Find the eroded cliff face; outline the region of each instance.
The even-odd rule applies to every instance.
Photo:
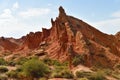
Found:
[[[15,51],[15,48],[16,50],[19,46],[15,43],[11,41],[13,40],[10,39],[7,39],[3,37],[1,37],[0,40],[0,48],[1,46],[0,50],[3,51],[11,51],[11,52]]]
[[[53,59],[57,59],[61,61],[63,61],[68,60],[76,55],[84,55],[85,65],[87,66],[98,65],[98,64],[102,65],[106,67],[111,67],[115,65],[116,63],[120,62],[120,33],[118,33],[115,35],[109,35],[101,32],[90,25],[81,20],[78,19],[71,16],[67,15],[62,7],[60,7],[59,10],[59,15],[55,20],[55,22],[52,18],[51,21],[52,27],[49,29],[42,29],[42,32],[37,32],[35,33],[31,32],[17,41],[13,40],[7,39],[8,42],[4,42],[4,46],[3,43],[3,42],[0,38],[0,49],[4,49],[11,50],[15,53],[21,53],[21,55],[24,54],[24,50],[26,54],[29,53],[29,50],[32,51],[36,50],[41,49],[41,46],[45,45],[44,48],[44,52],[46,52],[49,57]],[[10,44],[11,46],[8,45]],[[7,47],[9,46],[10,48]],[[18,43],[19,41],[19,45]],[[8,43],[9,42],[11,43]]]

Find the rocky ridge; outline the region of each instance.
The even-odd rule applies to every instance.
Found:
[[[9,38],[0,37],[0,49],[1,53],[0,53],[2,56],[2,53],[7,52],[11,52],[11,54],[18,54],[26,56],[33,54],[35,54],[35,52],[40,53],[46,53],[50,58],[59,60],[60,61],[64,61],[68,60],[70,61],[74,56],[79,55],[83,55],[85,62],[84,64],[87,66],[99,65],[103,65],[105,67],[113,67],[115,64],[120,62],[120,32],[119,32],[115,35],[110,35],[103,33],[90,25],[83,21],[68,15],[67,15],[62,7],[60,7],[59,10],[59,15],[55,20],[51,19],[52,28],[48,29],[43,28],[42,31],[43,32],[34,32],[36,33],[31,32],[25,36],[19,39]]]

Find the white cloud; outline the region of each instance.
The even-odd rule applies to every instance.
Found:
[[[20,18],[17,16],[11,15],[15,12],[10,9],[4,9],[2,13],[0,15],[0,36],[11,37],[9,36],[20,37],[22,35],[26,33],[27,35],[27,31],[28,32],[33,29],[31,29],[32,27],[33,26],[23,23],[21,20],[20,22]]]
[[[103,32],[110,34],[116,34],[119,30],[120,32],[120,18],[113,18],[115,19],[110,19],[102,21],[94,22],[91,23],[92,25]]]
[[[14,3],[12,8],[14,9],[18,9],[19,8],[19,4],[20,3],[16,2]]]
[[[12,18],[11,11],[10,9],[4,9],[2,14],[0,14],[0,19],[5,19]]]
[[[33,25],[25,23],[23,23],[23,22],[19,20],[20,19],[14,16],[13,17],[4,19],[2,18],[0,18],[0,36],[11,37],[19,38],[20,37],[27,34],[28,33],[30,32],[28,31],[32,31],[34,27],[33,26]]]
[[[90,22],[92,25],[103,32],[110,34],[116,34],[119,30],[120,32],[120,11],[115,11],[117,12],[113,12],[110,17],[109,19],[96,22]]]
[[[44,8],[46,9],[42,8],[43,9],[39,8],[35,8],[29,9],[28,10],[24,12],[20,12],[15,10],[13,10],[13,6],[12,8],[6,9],[3,10],[1,14],[0,12],[0,36],[11,37],[11,36],[17,38],[21,37],[21,36],[25,35],[31,31],[37,31],[41,30],[41,26],[43,26],[43,24],[40,24],[38,21],[38,20],[42,22],[40,23],[44,23],[46,21],[44,20],[48,20],[48,17],[47,19],[43,20],[44,17],[42,16],[45,15],[49,14],[50,10],[51,9]],[[36,20],[33,18],[37,16],[41,16],[43,17],[37,20]],[[32,20],[30,18],[29,20],[21,17],[28,17],[26,18],[31,17],[33,17]],[[46,22],[45,24],[47,24]]]
[[[45,15],[50,13],[50,9],[48,8],[33,8],[29,9],[25,11],[19,13],[19,15],[26,18],[31,17],[33,17]]]

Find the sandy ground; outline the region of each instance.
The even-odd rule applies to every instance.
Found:
[[[82,65],[78,65],[78,66],[72,69],[73,74],[75,75],[76,72],[79,71],[92,72],[92,69],[91,71],[89,67],[86,67]]]

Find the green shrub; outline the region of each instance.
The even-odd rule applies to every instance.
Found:
[[[91,80],[105,80],[105,75],[103,71],[98,71],[92,74],[91,75],[89,78]]]
[[[0,73],[3,73],[8,72],[8,69],[5,67],[1,66],[0,69]]]
[[[15,69],[17,70],[12,70],[6,73],[6,75],[10,78],[16,79],[20,79],[21,80],[20,78],[22,77],[23,79],[25,77],[22,71],[22,68],[20,66]]]
[[[18,78],[18,72],[15,70],[13,70],[7,73],[5,74],[10,78]]]
[[[53,78],[62,78],[62,75],[60,73],[54,72],[53,72],[51,76]]]
[[[57,72],[61,72],[65,70],[68,70],[68,67],[66,66],[55,66],[54,68],[56,69],[53,71]]]
[[[6,61],[2,58],[0,58],[0,65],[6,65]]]
[[[82,78],[91,76],[91,72],[79,71],[78,71],[75,73],[77,78]]]
[[[44,58],[43,61],[44,63],[49,65],[60,66],[64,64],[61,63],[57,60],[53,60],[49,58]]]
[[[13,61],[7,61],[7,65],[10,66],[15,66],[17,64]]]
[[[70,79],[74,77],[72,73],[73,72],[67,71],[69,70],[65,70],[61,72],[61,74],[63,78],[67,78]]]
[[[16,62],[17,65],[21,65],[25,63],[28,59],[24,57],[20,57],[22,58],[19,58]]]
[[[84,78],[85,77],[89,79],[90,80],[105,80],[105,75],[103,71],[91,72],[78,71],[76,73],[77,78]]]
[[[52,65],[52,60],[49,58],[44,58],[43,61],[45,64]]]
[[[57,78],[66,78],[70,79],[74,77],[74,75],[72,74],[73,73],[67,70],[64,70],[60,72],[54,72],[52,75],[52,77]]]
[[[47,65],[37,59],[32,59],[30,60],[29,60],[22,65],[22,69],[24,74],[28,77],[39,78],[39,77],[43,77],[49,73],[49,69]]]
[[[52,64],[56,66],[62,66],[62,62],[61,64],[60,62],[56,60],[52,60]]]
[[[72,73],[67,66],[61,66],[63,65],[59,66],[54,66],[54,69],[52,73],[51,77],[58,78],[73,78],[74,77]]]
[[[80,64],[80,63],[83,64],[84,64],[84,55],[78,55],[74,57],[72,63],[75,67],[76,66]]]

